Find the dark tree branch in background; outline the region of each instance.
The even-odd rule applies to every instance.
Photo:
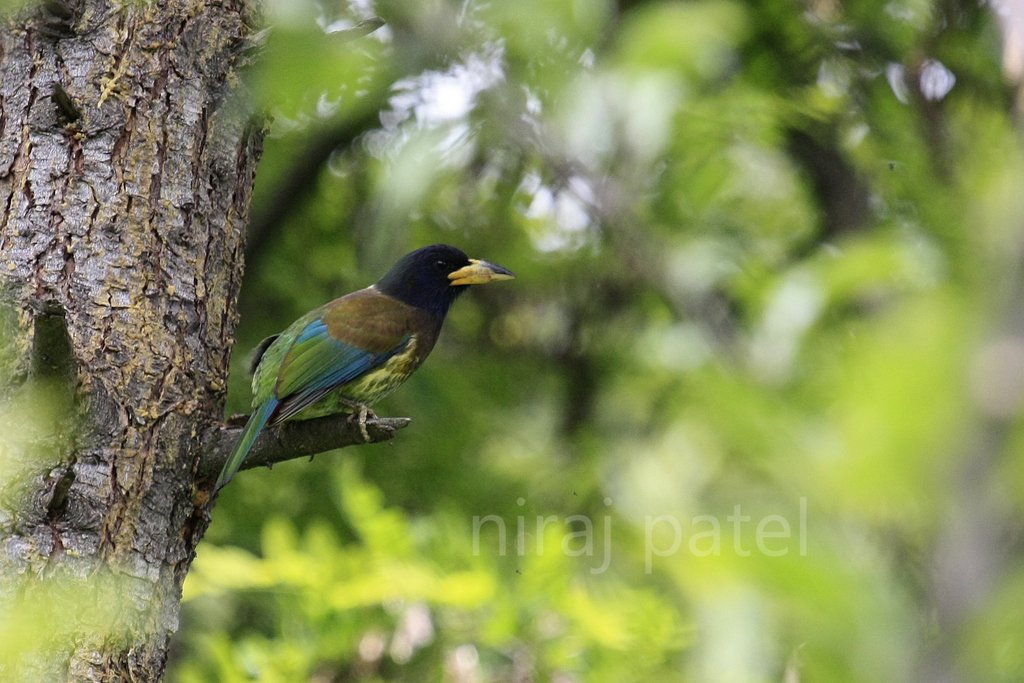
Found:
[[[249,455],[241,466],[242,470],[262,466],[268,466],[281,462],[348,446],[389,441],[398,430],[411,423],[411,418],[397,417],[367,418],[365,427],[370,439],[364,439],[358,422],[350,416],[342,414],[307,420],[290,421],[264,430],[256,441]],[[197,479],[216,477],[236,444],[243,430],[243,426],[223,425],[208,434],[197,474]]]
[[[250,262],[267,247],[276,229],[301,207],[316,186],[317,179],[323,168],[335,151],[350,146],[360,135],[379,126],[379,108],[369,107],[354,118],[347,118],[312,135],[301,150],[296,155],[290,169],[279,176],[275,187],[261,195],[265,198],[253,207],[252,217],[247,230],[246,259]]]
[[[804,131],[790,130],[787,137],[787,149],[790,155],[808,175],[821,210],[822,230],[820,241],[832,239],[839,235],[856,231],[866,227],[871,217],[869,187],[853,166],[834,146],[827,146]]]
[[[297,153],[290,169],[280,175],[274,190],[260,194],[267,199],[255,201],[247,230],[246,251],[246,260],[250,261],[265,248],[275,229],[300,207],[316,185],[317,176],[335,151],[351,146],[360,135],[379,126],[379,110],[385,104],[387,92],[383,91],[375,102],[365,102],[358,110],[355,116],[346,117],[316,132],[307,140],[304,148]],[[383,26],[385,22],[377,16],[357,23],[353,28],[331,34],[338,42],[346,42],[366,36]]]

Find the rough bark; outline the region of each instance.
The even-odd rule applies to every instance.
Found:
[[[201,452],[198,435],[215,428],[221,418],[240,276],[244,227],[262,134],[239,96],[239,71],[252,25],[251,9],[244,0],[110,4],[96,0],[57,0],[5,21],[0,33],[0,278],[18,317],[13,375],[31,375],[33,330],[62,329],[61,309],[73,351],[79,407],[64,406],[54,432],[33,440],[42,457],[24,459],[16,496],[7,487],[0,508],[0,598],[7,607],[26,593],[26,579],[61,577],[82,592],[104,582],[115,589],[91,595],[97,606],[117,602],[109,623],[98,629],[85,612],[62,614],[69,641],[30,661],[6,662],[6,674],[29,680],[156,680],[162,676],[168,640],[177,623],[181,586],[207,521],[206,498],[193,487]],[[61,359],[39,352],[34,355],[59,368]],[[4,396],[18,398],[9,385]]]

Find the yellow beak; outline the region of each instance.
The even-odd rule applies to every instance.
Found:
[[[510,271],[500,266],[482,260],[470,259],[470,264],[459,269],[449,274],[448,278],[451,282],[451,286],[474,285],[504,280],[514,279],[515,275]]]

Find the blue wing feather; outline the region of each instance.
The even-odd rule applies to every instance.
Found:
[[[286,372],[282,372],[279,378],[277,393],[280,405],[271,422],[276,423],[291,417],[343,384],[348,383],[374,368],[382,364],[405,347],[411,335],[406,334],[395,347],[383,352],[371,352],[341,341],[330,335],[327,325],[319,318],[309,323],[298,335],[286,355]]]

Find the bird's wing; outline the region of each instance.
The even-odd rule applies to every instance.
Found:
[[[281,361],[274,392],[281,403],[272,421],[276,423],[289,418],[334,390],[387,361],[390,357],[404,349],[412,336],[410,321],[414,313],[409,306],[368,287],[326,304],[311,321],[304,322]]]
[[[247,361],[248,370],[250,375],[255,375],[264,355],[279,337],[280,335],[276,334],[264,338],[251,353]]]

